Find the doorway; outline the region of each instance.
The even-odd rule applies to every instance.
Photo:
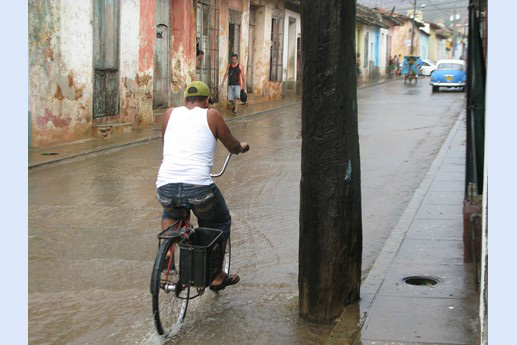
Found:
[[[229,40],[228,59],[228,63],[231,64],[231,57],[233,54],[237,54],[240,60],[240,46],[241,24],[241,12],[229,8],[229,35],[228,42]]]
[[[169,36],[170,20],[170,0],[156,0],[156,25],[155,48],[154,70],[153,85],[153,108],[166,108],[169,104],[169,59],[170,53],[169,48],[170,34]]]
[[[96,118],[115,115],[119,114],[119,15],[120,5],[118,0],[94,0],[93,33],[94,86],[93,95],[93,117]]]
[[[296,60],[297,48],[296,20],[297,19],[289,16],[288,37],[288,45],[287,76],[287,81],[294,81],[295,79]]]

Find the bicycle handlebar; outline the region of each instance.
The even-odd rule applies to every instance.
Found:
[[[223,175],[227,167],[229,161],[232,155],[232,153],[229,153],[226,159],[221,171],[217,174],[210,174],[210,177],[217,178],[215,177],[219,177]]]

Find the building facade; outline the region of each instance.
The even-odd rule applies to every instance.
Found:
[[[209,85],[218,107],[225,108],[227,101],[227,91],[221,84],[232,54],[237,54],[246,77],[246,87],[253,102],[281,99],[284,90],[293,89],[283,81],[296,82],[299,78],[301,27],[297,1],[287,1],[291,9],[286,9],[284,0],[29,0],[29,141],[33,147],[47,146],[87,138],[93,135],[106,135],[117,129],[129,130],[149,125],[168,107],[182,104],[185,86],[192,80],[202,80]],[[201,50],[204,54],[198,64],[196,57]]]

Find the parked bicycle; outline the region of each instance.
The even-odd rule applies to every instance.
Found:
[[[231,257],[231,245],[230,238],[222,242],[222,230],[206,228],[194,228],[190,220],[190,209],[182,205],[174,205],[177,211],[181,212],[181,218],[158,235],[158,252],[153,267],[150,290],[152,295],[152,307],[155,325],[158,333],[162,335],[169,335],[185,318],[189,301],[204,294],[205,290],[220,272],[221,262],[224,273],[229,274]],[[210,174],[215,178],[223,175],[232,155],[231,152],[227,157],[222,169],[218,174]]]

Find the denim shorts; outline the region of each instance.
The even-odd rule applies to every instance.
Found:
[[[240,85],[229,85],[228,88],[228,100],[240,100],[240,92],[241,90]]]
[[[184,207],[192,210],[197,218],[200,227],[204,227],[223,230],[223,240],[230,236],[231,217],[223,195],[215,184],[205,185],[197,185],[181,183],[171,183],[157,188],[157,198],[164,209],[161,219],[171,219],[175,221],[180,219],[182,212],[174,207]]]

